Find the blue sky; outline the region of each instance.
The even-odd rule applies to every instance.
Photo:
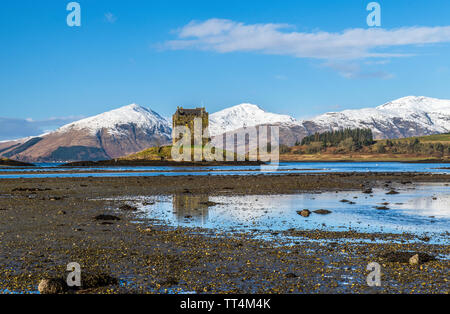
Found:
[[[381,28],[370,30],[366,22],[368,1],[359,0],[275,1],[258,0],[154,1],[78,0],[81,7],[81,27],[68,27],[66,23],[68,1],[3,0],[0,15],[0,139],[37,134],[81,117],[96,114],[134,102],[148,107],[168,117],[178,105],[190,106],[205,105],[210,113],[243,102],[257,103],[268,111],[287,114],[300,118],[309,117],[329,111],[376,106],[388,101],[408,95],[416,95],[450,99],[450,0],[391,0],[377,1],[381,6]]]

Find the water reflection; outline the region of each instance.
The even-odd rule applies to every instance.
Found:
[[[173,207],[173,212],[178,222],[182,222],[191,221],[197,224],[204,225],[208,220],[209,195],[204,195],[177,194],[179,195],[173,195],[172,201]]]
[[[450,218],[450,194],[444,194],[442,195],[431,196],[423,197],[419,197],[411,199],[401,204],[394,205],[393,208],[402,210],[409,211],[413,210],[417,215],[430,216],[443,217]]]
[[[142,208],[147,217],[164,221],[170,225],[196,227],[197,226],[210,229],[235,230],[244,230],[281,231],[293,228],[307,230],[329,230],[340,231],[350,229],[364,232],[423,233],[444,233],[450,230],[450,187],[442,184],[417,184],[410,187],[399,186],[395,188],[400,194],[387,195],[388,189],[374,189],[372,195],[365,194],[360,191],[354,191],[311,193],[306,193],[295,195],[246,195],[218,196],[179,194],[168,197],[162,196],[150,199],[156,204]],[[307,218],[299,216],[296,212],[303,209],[308,209],[313,213]],[[320,209],[324,209],[332,211],[327,215],[321,215],[313,212]],[[387,210],[378,210],[379,206],[385,206]],[[341,202],[345,199],[350,201]]]

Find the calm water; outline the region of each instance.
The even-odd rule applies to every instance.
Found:
[[[437,164],[386,162],[319,162],[311,163],[290,162],[286,163],[280,163],[276,170],[270,169],[263,169],[259,166],[227,166],[205,167],[101,167],[85,168],[79,167],[71,168],[61,167],[61,164],[37,164],[39,167],[27,168],[0,168],[0,178],[22,178],[45,177],[86,177],[90,176],[97,177],[152,176],[157,176],[162,175],[169,176],[192,175],[252,175],[264,173],[268,174],[326,172],[415,172],[450,173],[450,169],[441,169],[444,168],[449,168],[450,164]],[[8,174],[8,172],[13,172],[18,170],[26,172],[23,174]],[[83,173],[50,173],[53,172],[70,172],[72,171],[83,171]],[[104,171],[101,173],[95,173],[95,171]],[[44,171],[48,173],[39,173]]]
[[[435,235],[434,241],[444,241],[448,244],[448,236],[445,232],[450,232],[450,187],[443,184],[429,184],[395,188],[401,194],[393,195],[386,195],[387,190],[375,189],[372,196],[357,191],[353,192],[327,192],[314,194],[282,195],[238,196],[200,196],[182,195],[150,197],[145,197],[129,202],[138,206],[145,217],[162,221],[166,224],[177,226],[199,227],[227,231],[246,231],[250,230],[267,231],[281,231],[290,229],[346,231],[350,229],[362,232],[412,233],[420,235]],[[332,210],[332,214],[322,215],[313,213],[307,218],[298,215],[297,211],[303,209],[315,210],[320,209]],[[380,210],[375,208],[384,204],[390,210]],[[340,201],[346,199],[356,204]],[[147,202],[152,205],[142,205]]]

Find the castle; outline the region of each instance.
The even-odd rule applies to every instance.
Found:
[[[191,136],[191,142],[194,146],[194,120],[197,118],[201,119],[201,124],[203,137],[202,140],[203,145],[206,145],[209,141],[209,134],[206,134],[206,130],[209,125],[209,115],[204,108],[189,109],[185,109],[182,107],[177,107],[177,110],[173,116],[173,129],[178,126],[186,126],[190,130]],[[179,134],[173,137],[173,145],[179,140],[181,136]]]

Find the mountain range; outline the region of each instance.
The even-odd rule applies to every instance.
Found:
[[[401,138],[450,132],[450,101],[426,97],[409,96],[389,102],[378,107],[327,113],[308,120],[298,120],[288,115],[283,115],[267,112],[256,105],[246,103],[228,108],[210,115],[210,125],[209,130],[213,140],[222,134],[245,132],[246,127],[262,125],[277,125],[280,129],[280,143],[291,146],[307,135],[344,128],[371,128],[376,139]],[[111,111],[68,124],[52,132],[38,136],[0,143],[0,156],[22,161],[35,162],[44,162],[111,159],[135,153],[152,146],[169,144],[171,140],[171,122],[155,112],[136,104],[132,104]]]
[[[131,104],[114,110],[68,124],[54,131],[40,136],[13,141],[0,143],[0,156],[22,161],[37,162],[44,162],[90,160],[99,160],[116,158],[140,151],[151,146],[168,144],[171,140],[171,128],[167,120],[155,112],[135,104]]]

